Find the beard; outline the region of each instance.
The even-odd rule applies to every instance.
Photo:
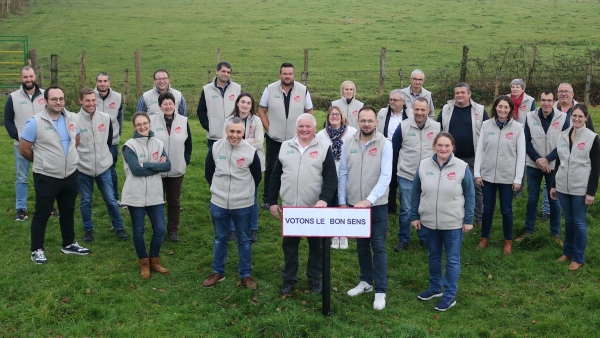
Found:
[[[26,83],[22,83],[23,88],[26,90],[30,90],[35,88],[36,87],[36,83],[34,80],[30,85]]]
[[[371,131],[367,132],[361,129],[361,134],[364,136],[369,136],[373,135],[374,131],[375,133],[376,128],[373,128]]]

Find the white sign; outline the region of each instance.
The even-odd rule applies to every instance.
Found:
[[[288,236],[297,237],[301,236],[308,237],[345,237],[370,238],[371,234],[371,210],[368,208],[327,208],[305,207],[283,207],[282,217],[283,237]]]

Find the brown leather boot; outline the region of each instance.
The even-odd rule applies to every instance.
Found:
[[[149,279],[150,277],[150,269],[149,260],[148,258],[144,258],[139,260],[140,266],[141,268],[140,277],[144,279]]]
[[[512,240],[504,240],[504,244],[503,253],[507,255],[511,255],[512,253]]]
[[[482,237],[477,247],[476,246],[476,250],[480,250],[488,247],[488,239],[483,237]]]
[[[150,266],[151,269],[156,271],[164,275],[168,275],[170,273],[169,270],[162,267],[160,261],[158,257],[153,257],[155,258],[149,258]]]

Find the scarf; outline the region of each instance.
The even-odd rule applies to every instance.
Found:
[[[514,107],[513,111],[515,119],[518,119],[519,106],[520,108],[522,101],[524,97],[524,92],[517,98],[516,98],[511,94],[510,96],[514,103]]]
[[[504,122],[500,122],[497,118],[494,118],[494,120],[498,127],[502,130],[505,125],[506,127],[506,124],[511,120],[509,119],[505,120]]]
[[[341,157],[341,148],[343,144],[342,136],[343,136],[347,128],[347,125],[343,125],[338,129],[334,129],[333,127],[329,126],[326,127],[326,131],[330,138],[332,145],[332,150],[335,161],[339,161]]]

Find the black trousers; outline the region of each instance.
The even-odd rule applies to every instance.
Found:
[[[263,187],[263,202],[268,199],[268,194],[270,182],[271,175],[279,153],[282,143],[272,140],[265,132],[266,148],[266,166],[264,174]]]
[[[284,255],[284,266],[282,270],[282,275],[283,279],[298,281],[297,273],[299,264],[298,257],[298,249],[301,237],[283,237],[282,247]],[[308,237],[309,251],[306,275],[310,284],[320,283],[322,271],[322,259],[323,249],[321,245],[321,238],[313,237]]]
[[[62,179],[55,178],[34,172],[33,174],[35,193],[35,210],[31,224],[31,252],[44,247],[44,241],[47,222],[52,210],[55,199],[60,214],[59,221],[62,238],[62,246],[66,246],[75,242],[74,221],[75,202],[79,191],[78,176],[79,172],[76,170],[69,176]]]

